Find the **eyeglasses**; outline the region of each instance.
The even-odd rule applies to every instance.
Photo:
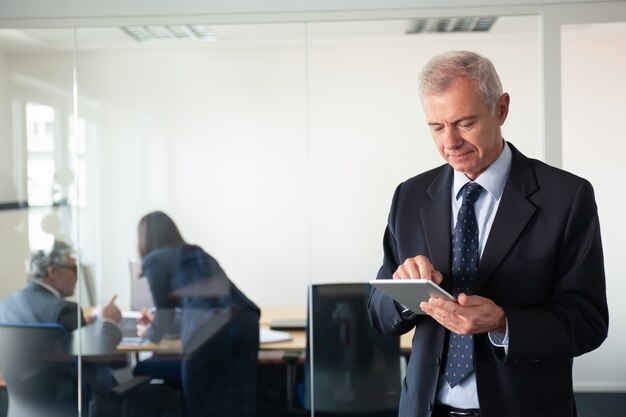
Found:
[[[78,266],[76,265],[64,264],[60,264],[55,266],[59,267],[57,268],[66,269],[72,271],[76,276],[78,271]]]

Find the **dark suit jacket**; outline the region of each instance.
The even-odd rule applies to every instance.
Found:
[[[46,288],[32,281],[24,288],[12,294],[0,303],[0,321],[4,322],[25,323],[54,323],[61,324],[70,335],[79,328],[78,323],[78,305],[71,301],[57,297]],[[114,352],[117,345],[121,339],[121,333],[117,326],[107,322],[97,323],[87,326],[81,311],[80,317],[81,329],[84,333],[84,339],[83,346],[89,345],[90,351],[83,350],[83,354],[97,354]]]
[[[481,259],[476,279],[475,294],[489,298],[504,309],[509,324],[509,354],[491,344],[486,333],[475,336],[475,368],[481,413],[485,417],[575,417],[572,381],[572,358],[597,348],[607,336],[608,321],[603,260],[599,224],[592,186],[588,181],[524,156],[510,144],[512,152],[512,166],[496,216]],[[442,287],[451,292],[451,193],[453,170],[448,164],[410,179],[399,185],[394,195],[384,239],[384,261],[376,279],[390,279],[397,268],[405,259],[420,255],[425,255],[444,276]],[[370,297],[369,312],[373,326],[385,335],[401,335],[415,327],[412,349],[400,401],[400,417],[429,417],[433,408],[447,331],[426,314],[411,320],[403,320],[394,301],[375,289]]]
[[[0,320],[7,322],[30,323],[55,323],[63,325],[69,334],[73,331],[78,328],[77,304],[62,298],[57,297],[44,287],[31,281],[26,287],[12,294],[4,300],[0,306]]]
[[[108,354],[114,352],[117,345],[121,339],[121,333],[117,326],[108,322],[97,322],[87,326],[81,311],[80,316],[81,327],[78,326],[79,309],[76,303],[56,296],[46,288],[32,281],[24,288],[12,294],[0,303],[0,321],[15,323],[54,323],[61,324],[73,337],[79,330],[82,334],[81,353],[85,355],[96,354]],[[110,391],[116,382],[109,368],[109,362],[86,362],[83,367],[83,376],[90,389],[89,408],[89,417],[113,416],[117,414],[114,399]],[[75,415],[78,384],[77,380],[70,384],[61,396],[57,396],[56,401],[58,405],[63,405],[67,407],[65,415]]]

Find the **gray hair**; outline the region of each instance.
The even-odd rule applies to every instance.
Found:
[[[495,113],[496,107],[503,92],[499,77],[491,61],[477,53],[465,51],[450,51],[434,57],[425,65],[419,76],[420,84],[420,96],[422,100],[426,94],[437,94],[446,91],[455,79],[464,78],[470,80],[493,116]]]
[[[47,251],[39,250],[32,253],[30,261],[30,277],[36,279],[41,279],[48,276],[48,267],[54,265],[66,265],[69,257],[73,255],[74,252],[70,246],[64,242],[56,240],[55,241],[51,249]]]

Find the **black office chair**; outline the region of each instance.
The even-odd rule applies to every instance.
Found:
[[[69,353],[69,338],[64,328],[57,324],[22,324],[0,323],[0,372],[6,381],[9,402],[8,417],[52,416],[56,417],[77,416],[77,392],[76,363]]]
[[[367,312],[367,304],[370,292],[369,283],[350,283],[348,284],[320,284],[311,286],[310,307],[313,315],[308,322],[312,329],[313,347],[307,346],[307,359],[305,363],[305,410],[313,409],[315,415],[370,416],[397,416],[398,405],[401,385],[400,354],[399,339],[382,336],[371,327]]]

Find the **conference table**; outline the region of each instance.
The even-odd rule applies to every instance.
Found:
[[[295,357],[299,361],[303,361],[307,343],[305,330],[288,330],[290,340],[261,343],[259,351],[259,364],[283,364]],[[166,339],[158,343],[121,343],[117,348],[117,354],[133,354],[137,355],[143,352],[150,352],[164,356],[171,355],[173,359],[178,357],[182,351],[180,339]],[[274,320],[306,320],[307,314],[305,306],[273,306],[261,308],[260,326],[268,329]],[[411,342],[413,331],[400,337],[401,352],[409,354],[411,347]],[[0,374],[0,387],[4,386],[4,382]]]
[[[261,342],[259,352],[259,362],[267,364],[270,363],[284,363],[286,354],[291,357],[298,355],[303,359],[307,343],[306,338],[306,333],[304,329],[298,329],[294,330],[285,330],[289,335],[289,340],[276,341],[270,342]],[[269,306],[261,308],[260,325],[261,328],[269,329],[272,322],[276,320],[298,320],[302,321],[306,320],[307,314],[305,306]],[[153,343],[123,343],[118,346],[118,352],[138,353],[143,352],[152,352],[161,355],[178,355],[181,351],[181,343],[180,339],[166,339],[157,344]],[[411,342],[413,331],[412,331],[400,337],[400,345],[403,353],[408,353],[411,349]]]

